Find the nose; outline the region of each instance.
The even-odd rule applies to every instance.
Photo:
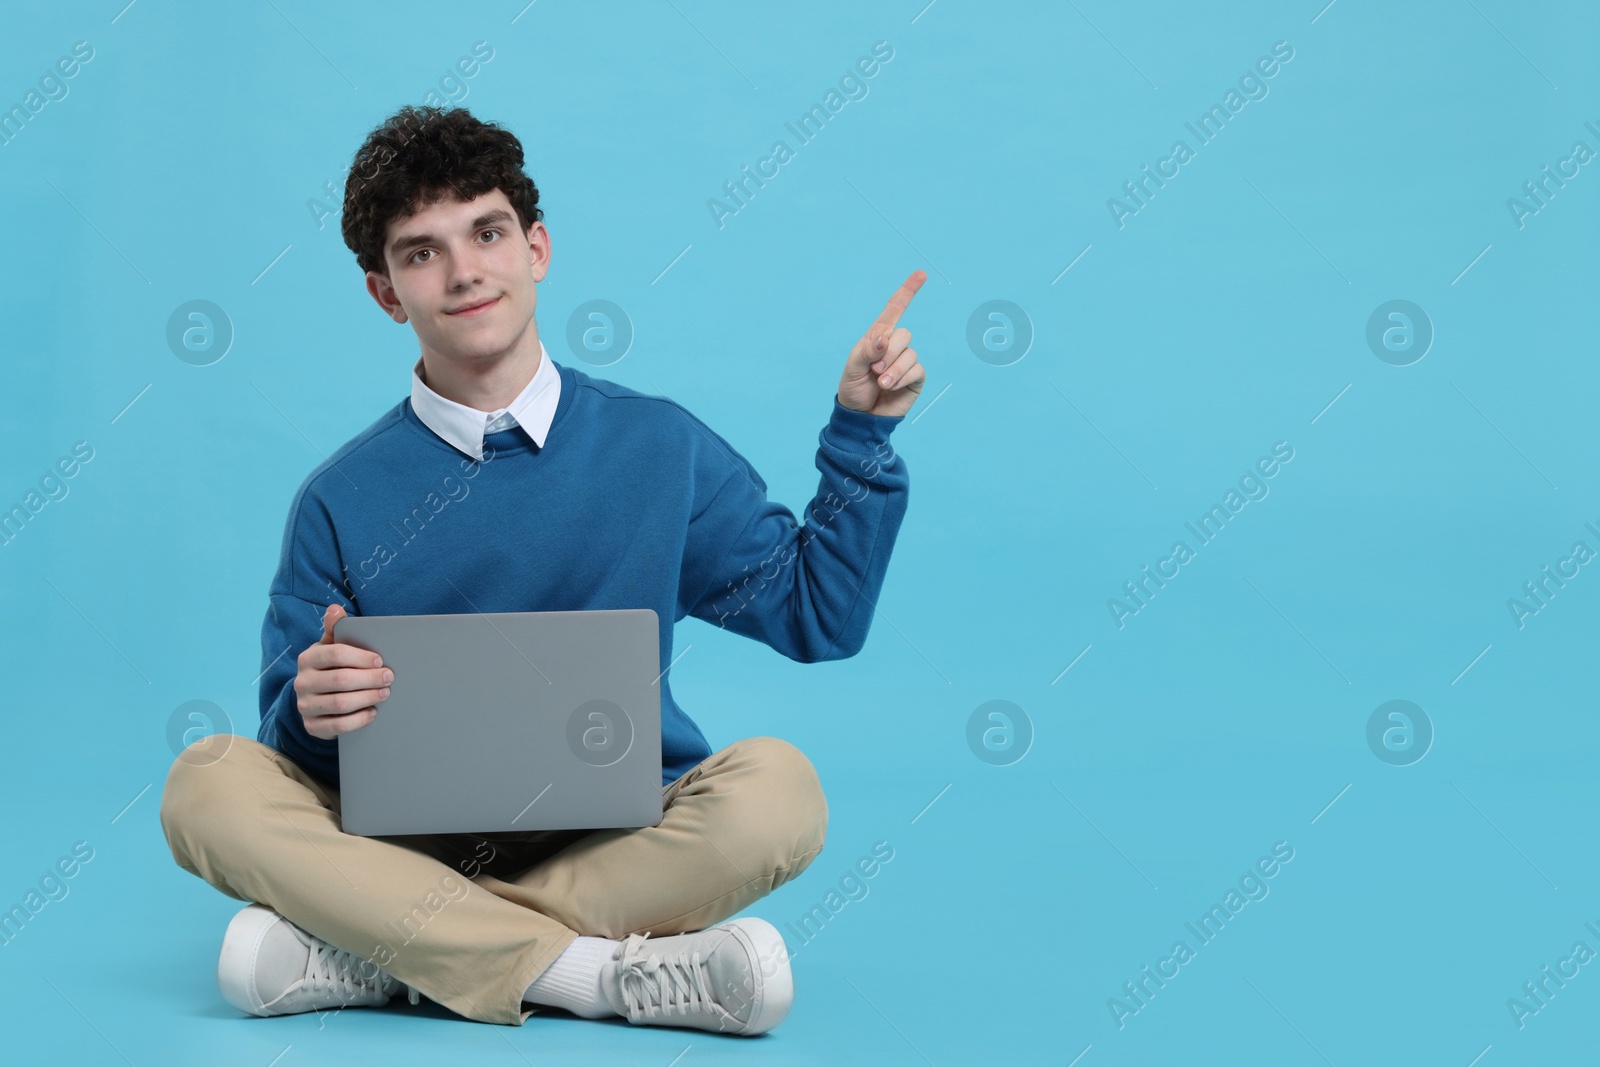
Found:
[[[474,254],[470,251],[460,252],[452,256],[449,282],[453,290],[460,291],[470,290],[483,279],[483,271]]]

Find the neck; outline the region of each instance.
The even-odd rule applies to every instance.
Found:
[[[487,413],[507,407],[522,391],[538,372],[541,359],[541,347],[536,326],[531,320],[527,329],[513,348],[491,360],[466,362],[446,357],[423,346],[421,356],[423,367],[421,375],[425,384],[444,398]]]

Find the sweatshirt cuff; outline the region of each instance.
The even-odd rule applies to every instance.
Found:
[[[904,416],[881,416],[848,408],[842,405],[835,394],[829,421],[822,433],[825,442],[844,452],[868,454],[878,452],[879,446],[888,441],[891,431],[904,420]]]

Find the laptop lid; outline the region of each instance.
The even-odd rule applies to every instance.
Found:
[[[374,721],[337,739],[343,830],[362,836],[640,827],[659,824],[662,819],[659,621],[654,609],[641,609],[343,617],[334,624],[334,641],[376,652],[395,677]]]

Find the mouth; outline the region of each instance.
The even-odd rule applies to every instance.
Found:
[[[447,311],[446,314],[457,317],[470,317],[484,313],[498,302],[499,296],[452,311]]]

